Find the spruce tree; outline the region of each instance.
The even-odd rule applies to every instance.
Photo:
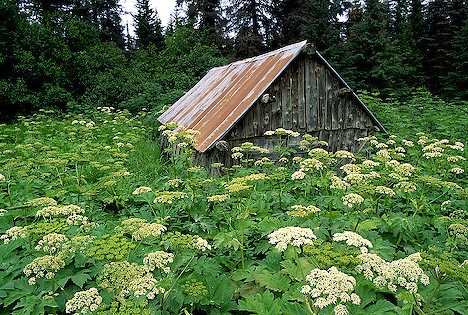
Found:
[[[237,57],[243,58],[260,54],[269,48],[268,44],[274,36],[270,33],[275,28],[271,26],[274,21],[272,18],[272,13],[273,5],[271,1],[265,0],[233,0],[230,9],[231,30],[236,34],[234,42]]]
[[[137,0],[136,6],[137,10],[134,26],[135,26],[136,42],[136,47],[141,49],[145,49],[150,45],[154,45],[157,49],[162,49],[164,44],[164,40],[161,23],[156,11],[151,8],[149,0]]]

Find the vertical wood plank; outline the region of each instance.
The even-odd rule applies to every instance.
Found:
[[[300,63],[298,62],[294,62],[293,66],[291,68],[291,81],[290,79],[291,85],[291,100],[292,116],[291,129],[294,130],[298,130],[299,128],[299,100],[298,102],[299,97],[298,93],[299,77],[299,68]]]
[[[323,65],[319,64],[317,68],[317,83],[318,107],[317,116],[318,124],[318,129],[323,130],[325,129],[326,106],[326,82],[325,69]]]
[[[283,127],[287,129],[291,129],[292,125],[291,104],[291,72],[289,67],[285,71],[285,76],[283,77],[282,94],[282,114],[283,122],[282,120]]]
[[[338,80],[334,77],[332,73],[328,71],[328,75],[331,86],[330,84],[331,91],[330,89],[328,96],[329,96],[329,104],[331,115],[331,130],[334,130],[339,129],[339,117],[338,119],[339,113],[338,115],[339,107],[339,98],[338,94],[339,84]]]
[[[318,82],[317,73],[317,62],[316,60],[308,59],[311,61],[309,70],[310,72],[310,79],[312,96],[309,104],[311,116],[310,117],[310,122],[311,122],[309,131],[315,131],[319,130],[318,123],[318,91],[317,80]]]
[[[299,123],[299,127],[302,131],[306,129],[306,117],[305,102],[306,104],[305,97],[306,92],[305,89],[305,69],[306,63],[305,58],[301,58],[299,63],[298,76],[298,101]]]

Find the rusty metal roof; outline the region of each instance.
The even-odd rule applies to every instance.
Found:
[[[223,138],[233,126],[249,109],[283,71],[299,54],[308,41],[303,41],[259,56],[235,62],[228,65],[211,69],[197,84],[159,117],[158,121],[164,124],[174,122],[191,129],[197,130],[201,133],[196,137],[197,143],[195,149],[200,152],[204,152],[212,147],[215,142]],[[362,109],[366,112],[377,127],[382,131],[386,132],[384,127],[357,96],[353,91],[353,96]],[[324,58],[316,51],[317,56],[338,79],[344,86],[349,87],[346,83]]]
[[[199,131],[196,148],[200,152],[205,152],[218,140],[222,138],[231,128],[248,110],[254,103],[293,60],[307,43],[307,41],[302,41],[262,55],[232,63],[228,65],[211,69],[197,84],[157,119],[162,123],[176,122],[180,125]]]

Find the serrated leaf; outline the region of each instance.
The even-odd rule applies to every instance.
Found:
[[[282,314],[285,315],[303,315],[308,313],[308,310],[302,305],[296,302],[293,303],[289,302],[285,304],[282,309]]]
[[[84,283],[86,283],[86,281],[91,279],[91,278],[88,273],[85,272],[87,271],[81,271],[76,274],[70,277],[70,278],[74,284],[75,283],[78,287],[83,288]]]
[[[290,282],[289,278],[283,275],[279,274],[273,274],[266,270],[262,270],[262,272],[253,274],[254,279],[260,286],[265,287],[273,291],[283,291],[288,288]]]
[[[261,294],[257,293],[257,295],[247,296],[245,300],[240,300],[238,306],[239,304],[239,310],[247,311],[252,312],[259,315],[278,315],[282,314],[281,310],[283,302],[283,300],[279,299],[275,299],[273,293],[267,290]]]
[[[299,258],[296,263],[290,260],[285,260],[281,262],[281,264],[284,268],[282,272],[289,275],[291,279],[295,280],[296,281],[300,281],[305,280],[305,276],[313,269],[312,265],[305,259],[303,258]]]
[[[370,231],[379,228],[382,224],[383,223],[381,219],[379,218],[372,218],[374,219],[369,219],[365,220],[360,223],[359,224],[357,230],[359,232],[366,231]]]
[[[378,300],[376,303],[365,308],[365,314],[380,315],[389,315],[398,313],[394,310],[398,308],[393,304],[390,302],[386,300]]]

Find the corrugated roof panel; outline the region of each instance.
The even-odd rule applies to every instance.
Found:
[[[188,128],[197,130],[201,133],[197,136],[197,144],[196,149],[200,152],[205,152],[218,140],[222,138],[231,128],[246,112],[300,52],[307,42],[302,42],[287,46],[266,54],[232,63],[225,66],[212,69],[188,92],[157,119],[162,123],[176,122]]]

